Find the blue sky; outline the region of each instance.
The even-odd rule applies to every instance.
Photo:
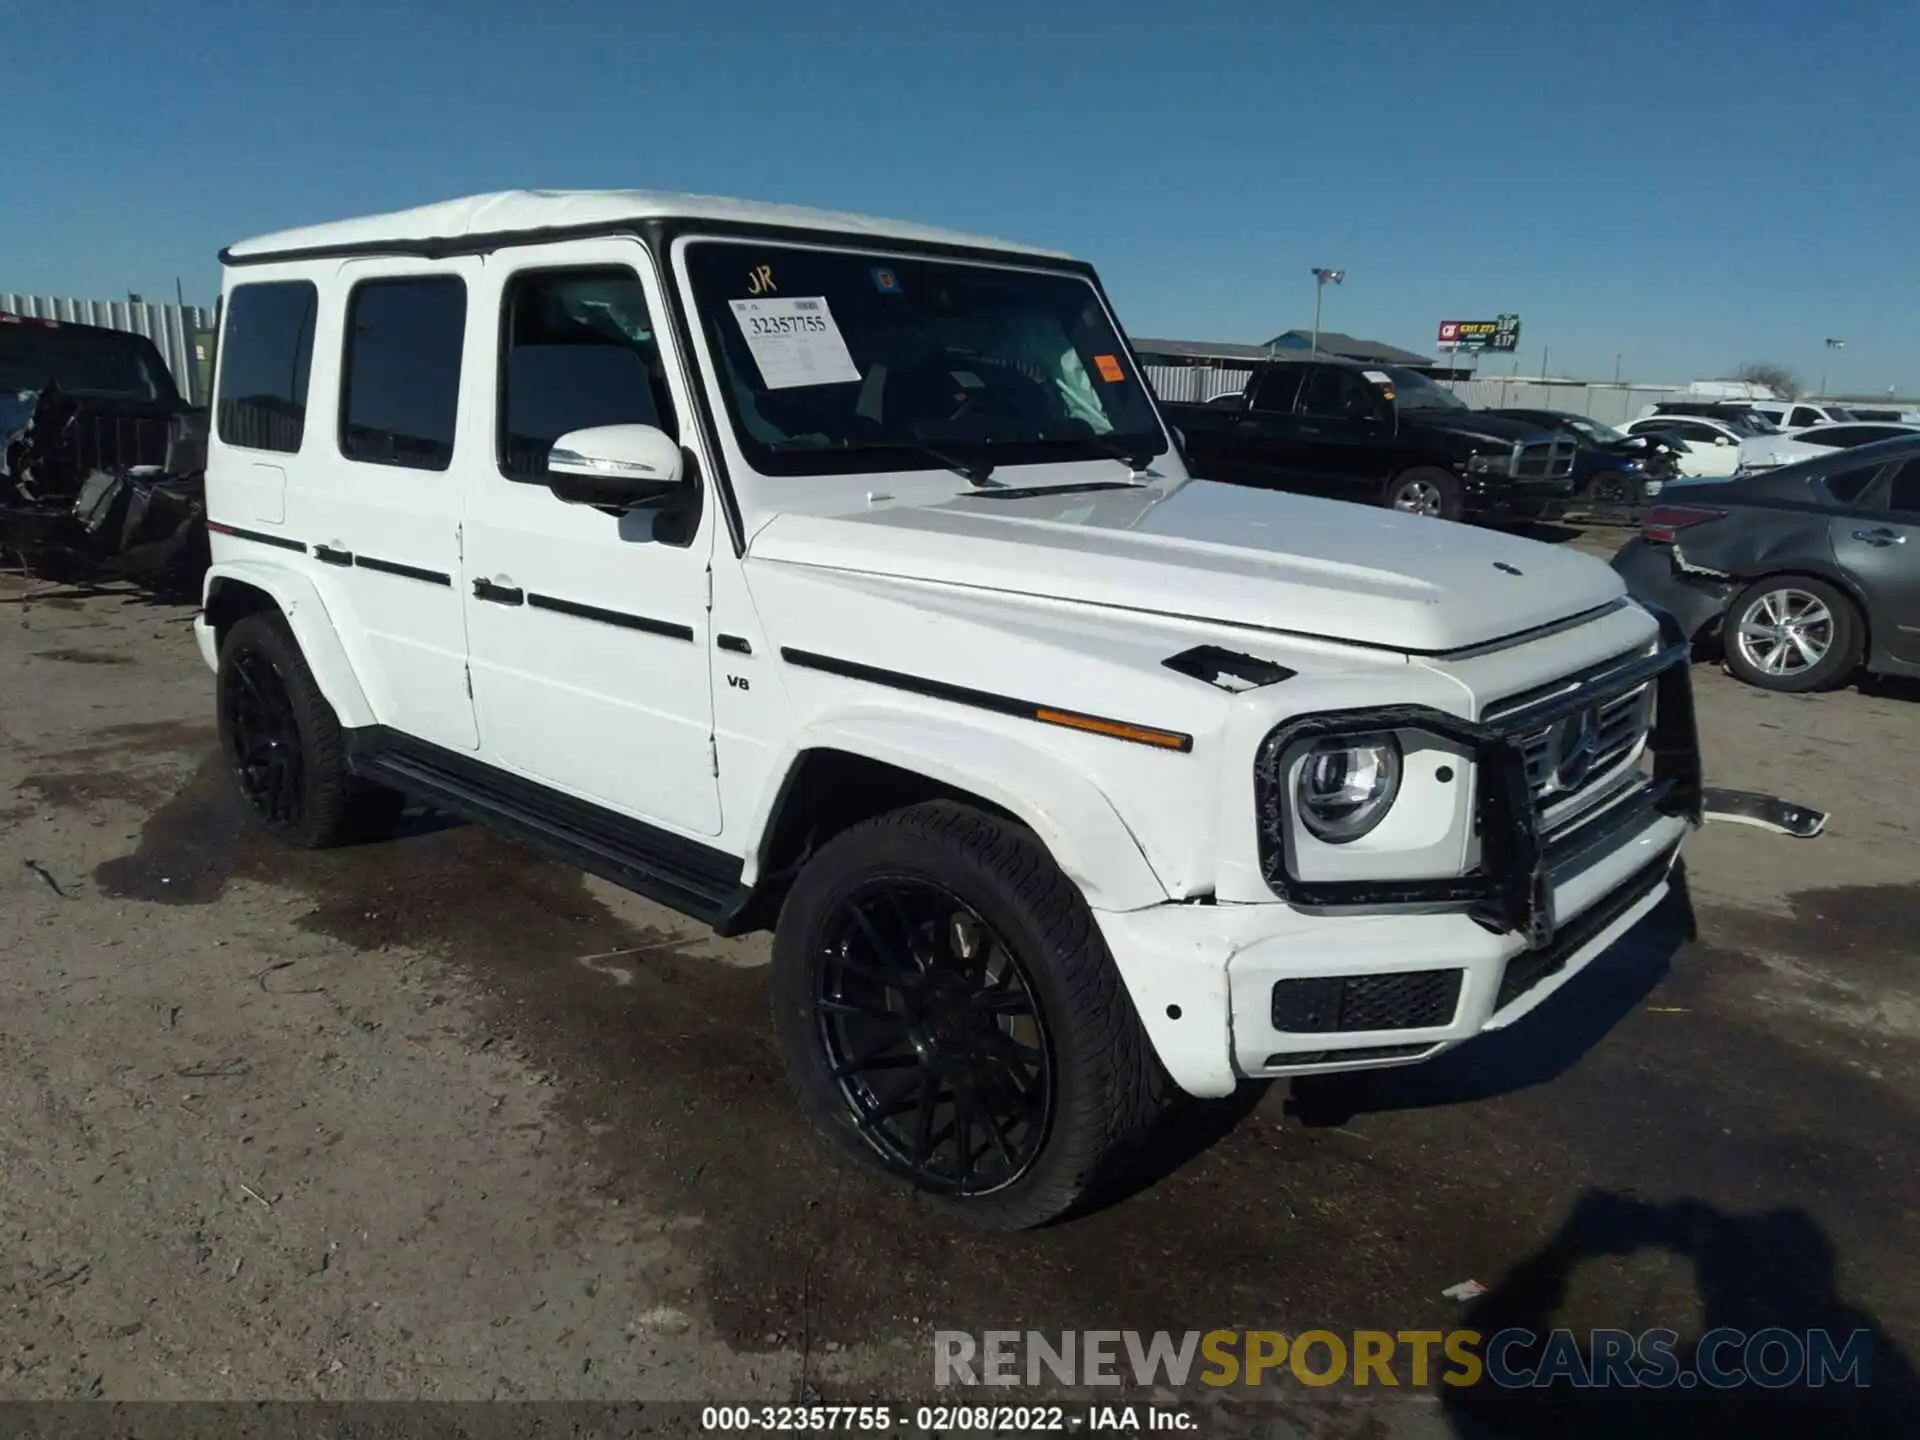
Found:
[[[1325,326],[1428,350],[1439,319],[1523,315],[1522,369],[1607,376],[1686,380],[1773,358],[1816,383],[1834,335],[1833,389],[1920,391],[1920,7],[1907,3],[1657,2],[1275,3],[1271,0],[856,4],[836,0],[411,4],[195,0],[26,6],[5,4],[7,181],[0,189],[0,289],[109,298],[130,291],[211,303],[220,244],[276,229],[504,187],[642,186],[818,204],[953,226],[1068,249],[1098,263],[1133,335],[1257,341],[1312,320],[1313,264],[1345,266],[1347,284],[1327,292]]]

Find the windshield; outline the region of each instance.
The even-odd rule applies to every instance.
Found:
[[[1466,410],[1470,408],[1453,393],[1415,371],[1393,367],[1386,372],[1391,378],[1395,390],[1394,401],[1396,408],[1402,412],[1422,410]]]
[[[139,345],[86,332],[40,325],[0,324],[0,391],[41,390],[53,383],[70,395],[107,397],[148,403],[173,400],[176,396],[169,378],[156,373],[156,363]]]
[[[1566,414],[1558,417],[1558,424],[1584,437],[1605,444],[1613,444],[1628,438],[1623,432],[1611,426],[1584,416]]]
[[[787,475],[929,467],[928,447],[1004,464],[1132,454],[1151,459],[1169,448],[1145,389],[1090,283],[1074,274],[1006,269],[975,263],[819,250],[757,242],[697,242],[686,255],[697,311],[715,355],[739,442],[756,470]]]

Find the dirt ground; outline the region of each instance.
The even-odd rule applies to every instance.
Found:
[[[1772,792],[1832,812],[1826,836],[1802,843],[1742,826],[1709,825],[1690,845],[1687,892],[1525,1024],[1413,1070],[1250,1092],[1185,1135],[1140,1192],[1078,1223],[1016,1238],[965,1234],[822,1150],[789,1099],[770,1033],[763,938],[720,943],[677,917],[475,829],[419,818],[397,842],[313,856],[274,849],[244,828],[215,756],[210,689],[181,607],[0,579],[0,1398],[851,1399],[924,1393],[934,1329],[1276,1329],[1535,1324],[1871,1328],[1890,1384],[1920,1355],[1920,1257],[1914,1240],[1920,1057],[1920,868],[1909,796],[1920,700],[1902,693],[1766,696],[1701,665],[1695,672],[1710,783]],[[1480,1413],[1455,1397],[1414,1396],[1357,1410],[1352,1434],[1535,1433],[1523,1413]],[[1440,1292],[1470,1277],[1491,1288],[1466,1306]]]

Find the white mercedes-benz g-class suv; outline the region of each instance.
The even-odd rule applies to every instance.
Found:
[[[979,1225],[1045,1223],[1112,1179],[1173,1090],[1218,1098],[1243,1081],[1415,1062],[1522,1017],[1657,905],[1702,793],[1684,644],[1596,558],[1446,522],[1191,478],[1093,270],[1063,255],[853,215],[641,192],[514,192],[277,234],[226,249],[207,493],[213,556],[197,626],[239,792],[266,829],[305,847],[376,835],[409,795],[501,830],[730,933],[772,928],[775,1026],[804,1104],[827,1134]]]

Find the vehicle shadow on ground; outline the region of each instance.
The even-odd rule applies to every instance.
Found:
[[[1457,1435],[1495,1437],[1672,1436],[1841,1435],[1913,1435],[1920,1395],[1915,1368],[1873,1315],[1839,1295],[1835,1243],[1806,1211],[1795,1206],[1739,1216],[1692,1198],[1661,1204],[1605,1190],[1590,1190],[1578,1201],[1551,1239],[1465,1308],[1460,1324],[1480,1333],[1488,1372],[1476,1385],[1441,1387],[1442,1406]],[[1610,1355],[1594,1356],[1599,1341],[1564,1315],[1580,1270],[1590,1262],[1622,1262],[1664,1254],[1692,1264],[1699,1330],[1692,1338],[1665,1337],[1675,1366],[1667,1384],[1628,1386]],[[1720,1388],[1706,1384],[1701,1365],[1715,1376],[1772,1375],[1773,1381]],[[1816,1362],[1814,1331],[1826,1331],[1836,1362]],[[1776,1334],[1759,1347],[1750,1338],[1769,1329]],[[1569,1326],[1563,1339],[1549,1339],[1556,1324]],[[1609,1324],[1636,1330],[1624,1313]],[[1702,1345],[1714,1330],[1738,1332]],[[1824,1383],[1812,1384],[1816,1368],[1824,1369]],[[1605,1373],[1615,1383],[1588,1386]],[[1530,1332],[1503,1341],[1502,1331]]]
[[[1655,911],[1521,1022],[1473,1039],[1433,1060],[1413,1066],[1301,1078],[1293,1082],[1286,1110],[1308,1127],[1341,1126],[1359,1114],[1442,1106],[1483,1100],[1549,1082],[1569,1070],[1637,1007],[1668,973],[1675,953],[1698,936],[1683,863],[1675,868],[1668,896]]]

